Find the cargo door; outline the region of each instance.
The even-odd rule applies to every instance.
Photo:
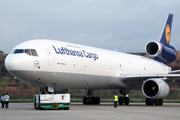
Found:
[[[50,49],[46,49],[47,56],[48,58],[48,62],[49,66],[53,66],[53,58],[52,53]]]

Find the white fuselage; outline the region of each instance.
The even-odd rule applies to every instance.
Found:
[[[53,40],[45,40],[42,39],[38,40],[33,40],[22,43],[16,46],[13,50],[20,49],[36,49],[38,56],[32,56],[25,53],[20,53],[14,54],[13,51],[7,56],[5,63],[6,67],[11,74],[22,80],[34,85],[41,87],[46,87],[74,89],[140,89],[139,87],[133,86],[129,86],[125,84],[121,80],[120,75],[123,74],[167,74],[171,69],[167,66],[154,60],[139,56],[101,49],[75,44],[64,42],[57,41]]]

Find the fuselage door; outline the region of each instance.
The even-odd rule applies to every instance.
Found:
[[[50,49],[46,49],[46,51],[48,58],[48,62],[49,66],[53,66],[53,58],[52,53]]]

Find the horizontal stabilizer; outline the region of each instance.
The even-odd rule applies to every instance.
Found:
[[[173,70],[175,71],[170,71],[169,74],[180,74],[180,70]]]

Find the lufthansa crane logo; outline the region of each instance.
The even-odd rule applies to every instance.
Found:
[[[34,67],[37,67],[35,68],[39,67],[39,62],[40,61],[36,60],[34,62]]]
[[[165,32],[166,42],[169,43],[170,37],[170,27],[167,23],[165,30]]]

